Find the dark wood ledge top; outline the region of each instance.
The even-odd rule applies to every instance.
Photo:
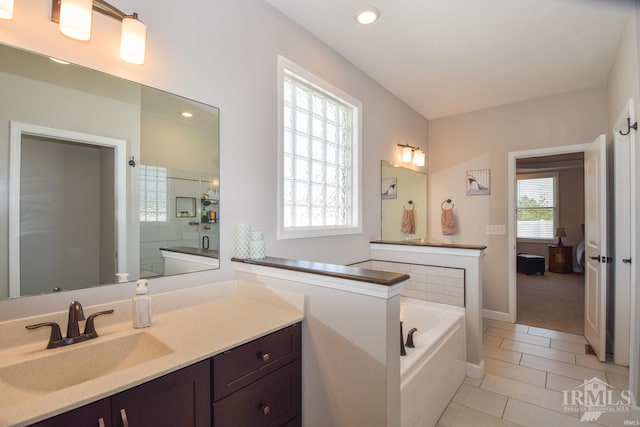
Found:
[[[405,245],[406,246],[421,246],[436,247],[449,248],[462,249],[479,250],[483,250],[487,248],[487,246],[481,245],[454,244],[445,243],[441,242],[433,242],[417,240],[396,241],[380,240],[376,240],[369,243],[376,244]]]
[[[166,251],[186,254],[206,257],[219,259],[219,253],[217,250],[198,248],[194,247],[180,246],[173,247],[163,247],[159,249]]]
[[[385,286],[390,286],[404,281],[410,278],[408,274],[381,271],[356,267],[301,260],[296,260],[271,257],[267,257],[261,260],[232,258],[232,261],[289,270],[314,274],[375,284]]]

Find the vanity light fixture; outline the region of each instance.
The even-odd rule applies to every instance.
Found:
[[[373,23],[379,19],[380,15],[380,11],[376,7],[370,6],[366,6],[359,8],[356,12],[354,16],[355,20],[360,24],[364,25],[368,25]]]
[[[12,0],[0,0],[0,19],[8,19],[6,20],[12,19],[13,15],[14,1]]]
[[[59,23],[60,31],[67,36],[78,40],[85,41],[89,40],[91,36],[92,11],[96,11],[107,16],[118,20],[122,23],[120,47],[120,58],[132,64],[140,65],[144,63],[146,39],[146,26],[138,18],[137,13],[128,15],[103,0],[52,0],[52,6],[51,21]],[[0,0],[1,3],[7,0]]]
[[[415,152],[414,154],[414,158],[413,162],[415,166],[421,167],[425,165],[425,152],[418,148]]]
[[[402,161],[406,163],[411,162],[416,166],[422,167],[425,163],[425,152],[420,149],[419,147],[415,147],[408,144],[396,144],[400,147],[402,147]]]

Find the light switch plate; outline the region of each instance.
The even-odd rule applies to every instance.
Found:
[[[489,235],[505,235],[506,233],[506,229],[505,225],[487,225],[486,228],[486,234]]]

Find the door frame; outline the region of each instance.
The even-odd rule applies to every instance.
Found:
[[[515,323],[517,319],[517,279],[516,256],[516,174],[516,161],[520,159],[574,153],[584,152],[590,144],[578,144],[572,145],[552,147],[512,152],[508,152],[508,261],[508,291],[509,303],[508,322]]]
[[[20,202],[21,148],[23,134],[76,142],[80,144],[111,147],[114,149],[114,163],[115,213],[117,228],[117,241],[116,245],[117,255],[117,272],[126,272],[126,231],[127,227],[126,194],[126,140],[67,130],[14,121],[10,121],[9,183],[9,298],[20,297]]]

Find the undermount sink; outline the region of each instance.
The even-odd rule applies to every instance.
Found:
[[[43,350],[41,356],[0,367],[0,388],[6,388],[8,392],[0,393],[0,408],[14,404],[29,398],[63,389],[170,354],[174,351],[164,343],[145,331],[141,331],[122,336],[112,337],[102,337],[82,343],[59,349]]]

